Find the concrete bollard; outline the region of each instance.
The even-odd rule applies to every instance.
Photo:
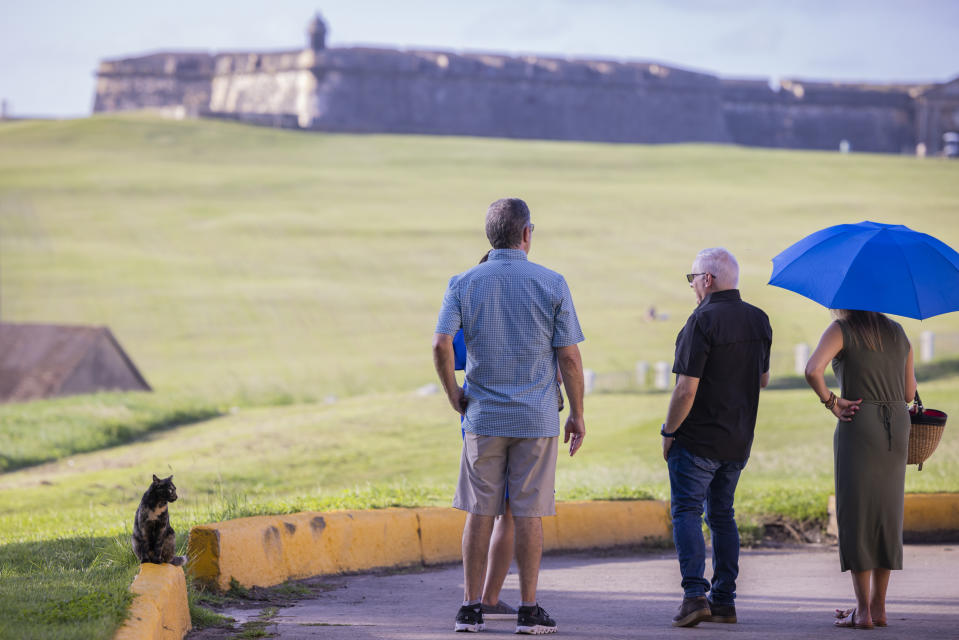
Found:
[[[584,393],[589,395],[593,391],[595,383],[595,372],[590,369],[584,369]]]
[[[670,374],[670,366],[668,362],[663,361],[655,362],[654,371],[654,387],[657,389],[664,390],[669,388]]]
[[[800,343],[795,345],[794,351],[795,365],[795,371],[797,375],[805,375],[805,368],[810,356],[809,347],[807,343]]]
[[[934,336],[933,332],[928,330],[922,332],[920,335],[920,358],[921,362],[929,362],[933,360],[934,356]]]
[[[649,363],[646,361],[637,361],[635,371],[637,385],[641,388],[646,388],[649,372]]]

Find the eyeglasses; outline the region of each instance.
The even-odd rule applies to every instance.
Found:
[[[705,275],[712,275],[707,272],[704,272],[700,273],[690,273],[686,274],[686,278],[688,282],[688,283],[692,283],[694,280],[696,276]]]
[[[535,228],[535,224],[531,222],[529,224],[530,231],[533,232]]]

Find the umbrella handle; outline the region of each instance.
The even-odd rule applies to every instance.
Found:
[[[915,396],[914,403],[914,407],[916,410],[916,415],[922,415],[924,408],[920,397],[917,389]]]

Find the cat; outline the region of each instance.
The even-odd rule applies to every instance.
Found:
[[[176,488],[172,481],[172,475],[162,480],[153,474],[153,482],[144,494],[136,512],[132,537],[133,552],[141,563],[154,563],[159,564],[168,563],[179,566],[185,564],[186,556],[175,556],[175,533],[169,522],[168,503],[177,500]]]

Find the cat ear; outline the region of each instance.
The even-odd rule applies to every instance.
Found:
[[[160,480],[154,473],[153,476],[153,482],[155,483],[159,483],[160,481]]]
[[[172,473],[169,477],[164,480],[165,481],[167,482],[172,481],[173,476]]]

